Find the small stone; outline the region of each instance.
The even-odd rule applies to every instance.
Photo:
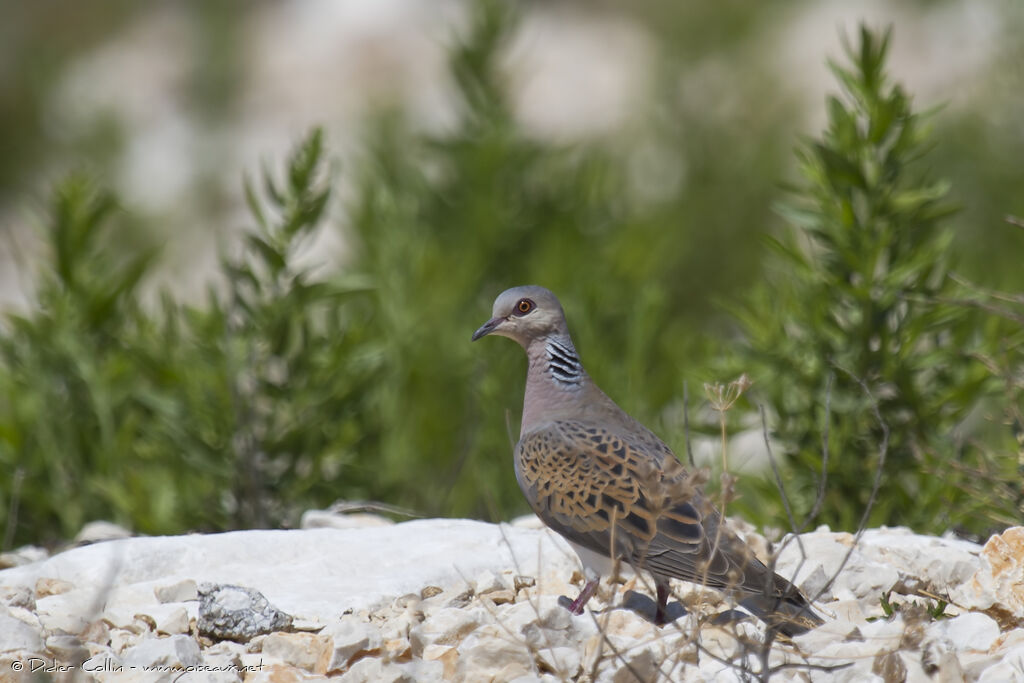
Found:
[[[15,567],[22,566],[42,561],[48,558],[49,554],[44,548],[33,546],[25,546],[8,552],[0,553],[0,570]]]
[[[436,661],[441,663],[443,667],[442,673],[444,680],[451,680],[455,676],[459,655],[457,648],[452,646],[436,645],[430,645],[424,650],[422,659],[425,661]]]
[[[125,629],[113,629],[109,635],[109,646],[114,653],[120,655],[141,642],[142,637],[138,634]]]
[[[332,638],[333,651],[327,671],[345,670],[357,659],[366,656],[379,656],[382,640],[379,630],[374,626],[353,617],[348,617],[335,624],[327,625],[322,634]]]
[[[872,666],[872,673],[882,677],[886,681],[906,681],[907,669],[898,652],[892,651],[879,654],[874,658]]]
[[[33,591],[27,586],[21,585],[12,585],[10,586],[0,586],[0,603],[8,606],[24,608],[30,610],[35,610],[35,599]]]
[[[312,529],[323,528],[346,529],[391,526],[396,523],[389,518],[374,514],[355,512],[349,514],[334,512],[327,510],[309,510],[303,513],[300,522],[300,529]]]
[[[290,625],[292,618],[269,603],[261,593],[253,589],[230,585],[218,585],[201,588],[198,627],[201,634],[217,639],[228,639],[240,642],[245,642],[256,636],[282,630]]]
[[[116,524],[106,521],[99,520],[87,523],[79,532],[74,539],[74,545],[87,545],[95,543],[132,537],[132,533],[128,530]]]
[[[197,585],[195,581],[190,579],[186,579],[175,583],[154,588],[154,595],[160,603],[186,602],[199,599],[199,594]]]
[[[376,658],[364,658],[357,662],[338,680],[342,683],[413,683],[413,679],[409,676],[397,664],[387,664]]]
[[[500,576],[489,570],[485,570],[477,575],[472,585],[474,592],[478,595],[482,595],[494,591],[503,590],[507,588],[506,582]]]
[[[224,640],[202,649],[204,664],[213,667],[225,669],[238,670],[241,666],[241,658],[245,651],[245,647],[242,645],[233,641]]]
[[[96,616],[95,596],[91,591],[77,590],[67,592],[36,599],[36,614],[46,630],[51,632],[62,631],[66,633],[80,633]]]
[[[124,676],[125,672],[122,660],[109,649],[105,648],[90,649],[91,656],[81,664],[81,670],[86,671],[98,681],[116,681],[120,680],[117,675]]]
[[[517,595],[511,590],[503,590],[489,591],[482,596],[496,605],[500,605],[514,603]]]
[[[992,536],[986,543],[981,553],[982,565],[970,578],[950,592],[952,601],[967,608],[990,611],[1003,622],[1013,625],[1024,625],[1024,526],[1010,527],[1001,534]]]
[[[131,667],[194,667],[200,665],[202,660],[198,643],[189,636],[181,635],[176,635],[165,638],[150,638],[143,640],[123,653],[122,659],[125,665]]]
[[[938,622],[938,629],[940,633],[960,650],[973,650],[986,653],[999,636],[1000,632],[999,626],[994,619],[983,613],[966,613],[955,618]]]
[[[431,585],[423,588],[420,593],[420,597],[425,600],[435,596],[443,592],[443,589],[440,587]]]
[[[470,589],[458,595],[448,602],[446,607],[451,608],[461,608],[466,606],[471,603],[474,597],[474,593],[472,589]]]
[[[538,657],[546,669],[553,673],[561,680],[575,680],[581,669],[582,662],[579,648],[561,646],[542,649],[538,652]]]
[[[458,647],[459,655],[456,670],[456,679],[470,681],[495,680],[510,680],[519,676],[530,675],[534,671],[533,657],[525,643],[511,641],[504,632],[500,634],[486,627],[466,637]]]
[[[59,661],[77,666],[89,658],[89,651],[84,646],[78,636],[63,634],[56,634],[47,637],[45,644],[47,650],[53,654]]]
[[[533,588],[536,584],[536,578],[529,576],[516,575],[514,578],[514,588],[517,592],[525,588]]]
[[[652,649],[644,647],[628,650],[624,656],[622,665],[611,678],[613,683],[632,683],[638,680],[647,681],[653,681],[659,679],[659,663]]]
[[[994,683],[1004,681],[1019,681],[1024,680],[1024,647],[1017,647],[1004,654],[1000,662],[986,668],[981,673],[978,679],[979,683]]]
[[[411,646],[409,640],[405,638],[397,638],[388,640],[383,643],[383,656],[386,661],[409,661],[411,658]]]
[[[476,608],[467,610],[456,608],[443,608],[436,612],[422,623],[411,629],[409,636],[413,655],[420,656],[427,645],[456,645],[467,635],[475,630],[486,619],[486,615],[482,609]]]
[[[25,651],[33,653],[41,652],[43,648],[43,642],[38,632],[30,626],[22,621],[7,614],[0,609],[0,651]]]
[[[177,606],[170,610],[153,615],[154,621],[154,629],[157,633],[170,635],[187,633],[189,631],[190,621],[188,612],[186,608],[182,606]]]
[[[322,674],[327,672],[333,650],[333,641],[330,637],[306,633],[274,633],[267,636],[263,643],[262,652],[268,656],[277,658],[290,665],[312,673]]]
[[[293,619],[290,630],[294,632],[304,632],[319,633],[325,628],[325,624],[315,620],[297,619]]]
[[[60,579],[43,577],[37,580],[35,586],[35,595],[37,599],[66,593],[74,589],[74,585],[69,582]]]
[[[79,635],[83,643],[91,643],[101,645],[109,645],[110,641],[110,628],[106,622],[101,619],[97,619],[86,626]]]

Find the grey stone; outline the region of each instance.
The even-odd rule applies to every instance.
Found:
[[[240,642],[246,642],[256,636],[286,629],[291,623],[292,617],[270,604],[260,592],[250,588],[230,585],[201,586],[198,627],[200,634],[217,639],[228,639]]]

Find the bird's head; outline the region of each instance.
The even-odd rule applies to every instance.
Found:
[[[515,287],[502,292],[494,302],[491,319],[482,325],[472,336],[472,342],[490,333],[511,338],[526,348],[534,340],[541,339],[551,336],[568,336],[568,331],[563,310],[556,296],[545,288],[533,285]]]

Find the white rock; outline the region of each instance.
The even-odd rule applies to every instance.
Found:
[[[187,579],[170,584],[154,587],[154,595],[160,603],[166,603],[192,601],[199,599],[198,587],[196,581],[190,579]]]
[[[125,651],[121,658],[125,666],[136,667],[158,666],[165,667],[179,667],[198,666],[202,660],[198,643],[189,636],[181,635],[177,635],[164,638],[147,638]]]
[[[308,510],[301,515],[300,529],[313,529],[324,528],[345,529],[390,526],[395,524],[393,520],[376,514],[358,513],[338,513],[327,510]]]
[[[901,642],[907,630],[907,626],[900,615],[890,621],[883,619],[858,625],[858,627],[866,643],[873,647],[875,652],[898,650]]]
[[[572,645],[596,631],[592,618],[586,614],[574,618],[565,608],[558,604],[558,596],[542,595],[531,601],[520,602],[499,610],[495,614],[495,621],[510,633],[520,635],[532,647],[536,648]]]
[[[581,669],[582,663],[580,648],[575,647],[562,646],[556,647],[539,649],[537,655],[549,670],[553,671],[559,680],[575,680]]]
[[[981,564],[979,556],[982,547],[968,541],[912,534],[908,528],[884,528],[866,530],[857,549],[868,559],[897,569],[904,584],[912,588],[919,588],[914,582],[915,578],[926,587],[945,589],[962,583],[975,573]]]
[[[102,603],[97,602],[95,593],[84,590],[72,590],[72,591],[36,599],[36,613],[47,631],[62,631],[68,633],[77,633],[81,631],[98,616],[97,610],[101,607]]]
[[[12,617],[5,609],[0,609],[0,652],[9,652],[22,651],[34,653],[42,652],[43,647],[43,641],[39,632],[19,619]]]
[[[348,529],[262,530],[170,537],[133,537],[75,548],[38,563],[0,571],[0,587],[33,586],[40,576],[64,579],[90,595],[86,602],[105,605],[109,609],[126,606],[137,611],[148,601],[156,600],[153,590],[186,580],[249,586],[263,593],[271,603],[293,616],[327,622],[337,617],[339,609],[374,607],[406,593],[418,593],[425,586],[454,587],[485,570],[501,572],[507,569],[545,581],[563,582],[579,564],[566,543],[548,532],[455,519],[413,521],[382,527]]]
[[[466,636],[474,631],[482,624],[490,620],[486,612],[481,608],[464,609],[460,608],[444,608],[439,610],[423,622],[410,631],[410,639],[413,656],[419,656],[428,645],[458,645]]]
[[[0,569],[5,569],[39,562],[47,558],[49,554],[44,548],[33,546],[24,546],[12,551],[0,553]]]
[[[497,574],[489,569],[485,569],[477,574],[473,581],[471,582],[471,586],[477,595],[481,595],[490,592],[512,588],[511,572],[507,577]]]
[[[1000,662],[984,669],[978,678],[979,682],[992,683],[1007,681],[1024,681],[1024,646],[1020,646],[1004,654]]]
[[[345,669],[352,658],[358,654],[380,650],[383,641],[380,631],[374,625],[364,622],[358,617],[344,617],[338,622],[328,625],[321,633],[325,636],[332,638],[333,649],[327,671],[335,671]]]
[[[518,677],[532,674],[536,675],[533,654],[525,643],[511,637],[498,626],[488,625],[481,628],[466,637],[458,647],[459,656],[455,677],[460,680],[472,681],[495,680],[509,680]]]
[[[99,520],[87,523],[83,527],[75,537],[74,544],[83,545],[119,539],[128,538],[133,535],[130,531],[116,524],[106,521]]]
[[[327,673],[334,647],[332,637],[307,633],[274,633],[267,636],[263,642],[262,652],[268,656],[277,658],[290,665],[313,673],[322,674]]]
[[[998,609],[1018,619],[1024,619],[1024,527],[1012,527],[988,540],[981,552],[981,566],[970,578],[950,591],[951,601],[970,609],[986,610],[994,606]]]
[[[28,586],[18,585],[12,586],[0,586],[0,603],[9,606],[18,607],[33,610],[35,609],[35,598],[34,593]]]
[[[225,670],[230,670],[239,671],[241,666],[242,656],[246,654],[246,649],[244,645],[230,641],[220,641],[202,650],[203,659],[204,665]]]
[[[337,679],[342,683],[413,683],[414,679],[399,666],[392,663],[385,663],[376,658],[364,658],[355,663],[348,671]]]
[[[109,645],[112,651],[119,656],[142,641],[144,637],[137,633],[124,629],[115,629],[110,631],[109,638]]]
[[[97,681],[104,683],[108,681],[119,681],[127,680],[132,671],[125,667],[121,659],[108,648],[99,648],[93,652],[91,657],[81,664],[81,670],[91,676]]]
[[[1000,634],[1000,630],[996,621],[984,613],[966,613],[951,619],[946,619],[935,622],[929,630],[929,634],[946,639],[956,650],[973,650],[981,652],[988,651]]]
[[[77,665],[89,658],[89,652],[82,642],[77,636],[65,634],[56,634],[46,637],[45,648],[56,657],[59,661],[72,664]]]
[[[847,533],[816,532],[802,535],[799,543],[784,538],[777,560],[776,571],[800,586],[806,578],[819,577],[822,571],[826,577],[832,577],[839,573],[832,585],[831,595],[840,598],[845,590],[858,599],[869,598],[875,600],[883,593],[891,589],[899,581],[900,575],[897,569],[882,563],[870,560],[856,548],[850,549],[854,544],[854,535]],[[826,593],[823,598],[832,597]],[[849,552],[849,558],[843,563]]]

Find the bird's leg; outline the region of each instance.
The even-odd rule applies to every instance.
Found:
[[[668,599],[670,594],[670,588],[667,583],[657,582],[656,585],[657,603],[656,607],[655,622],[659,627],[669,623],[666,611]]]
[[[581,615],[584,607],[595,593],[599,583],[599,578],[594,578],[587,581],[577,598],[567,608],[573,615]]]

